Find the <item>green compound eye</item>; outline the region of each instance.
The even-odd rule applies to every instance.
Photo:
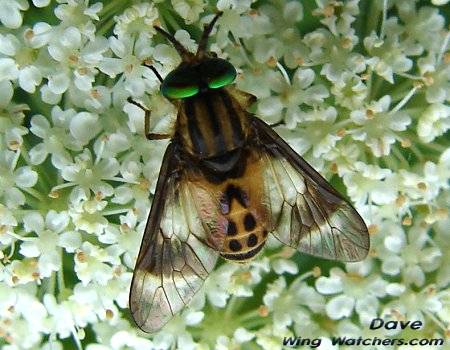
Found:
[[[207,84],[210,89],[217,89],[223,87],[232,83],[235,79],[237,74],[235,69],[232,64],[225,60],[217,58],[213,58],[206,61],[202,63],[201,67],[202,75],[206,78]]]
[[[196,95],[199,91],[199,87],[197,83],[198,79],[197,78],[194,70],[185,68],[180,68],[182,69],[177,69],[169,73],[162,83],[160,90],[164,96],[170,99],[181,99],[190,97]]]
[[[225,60],[217,58],[213,58],[203,61],[197,65],[180,67],[169,73],[162,83],[160,90],[164,96],[170,99],[182,99],[191,97],[206,89],[219,89],[231,83],[235,80],[237,74],[234,66]]]

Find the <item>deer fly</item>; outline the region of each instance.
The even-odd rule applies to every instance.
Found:
[[[173,135],[149,133],[150,111],[134,100],[129,101],[145,110],[145,131],[148,139],[171,138],[164,155],[151,209],[136,263],[131,287],[129,304],[134,321],[144,332],[155,332],[162,327],[192,299],[214,267],[219,257],[236,262],[245,262],[255,257],[263,248],[269,233],[284,244],[304,253],[324,258],[348,262],[360,261],[366,257],[369,249],[369,237],[366,225],[352,205],[300,156],[265,122],[246,111],[255,100],[254,96],[238,90],[232,85],[237,73],[232,64],[207,51],[208,37],[220,13],[204,28],[196,54],[191,53],[171,35],[159,27],[154,28],[172,43],[182,59],[180,65],[163,79],[153,66],[148,65],[161,82],[160,92],[179,109]]]

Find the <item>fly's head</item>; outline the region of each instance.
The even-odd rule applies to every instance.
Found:
[[[167,75],[163,80],[160,88],[163,95],[170,100],[175,100],[188,98],[207,91],[211,89],[219,89],[232,83],[235,79],[237,74],[233,65],[226,60],[211,56],[206,50],[209,35],[215,23],[222,13],[218,13],[210,23],[205,26],[196,54],[190,52],[170,34],[159,27],[155,27],[156,30],[167,38],[174,46],[183,60],[178,67]]]

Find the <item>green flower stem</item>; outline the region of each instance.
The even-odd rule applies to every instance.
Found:
[[[412,144],[410,147],[410,148],[415,155],[416,155],[419,160],[419,162],[423,163],[425,161],[424,156],[420,150],[416,145]]]
[[[109,216],[113,215],[124,214],[130,211],[128,207],[123,207],[125,208],[116,209],[112,210],[102,211],[101,215],[102,214],[104,216]]]
[[[370,100],[376,100],[379,96],[379,92],[384,83],[384,79],[380,77],[377,75],[373,75],[373,82],[371,86],[370,87],[368,95],[370,96],[369,99]]]
[[[381,25],[379,38],[384,38],[385,34],[385,25],[387,17],[387,0],[383,0],[382,16],[382,20]],[[374,2],[376,2],[375,0]]]
[[[444,323],[440,321],[437,317],[430,312],[428,311],[424,311],[424,312],[428,317],[429,318],[445,333],[447,330],[447,328]]]
[[[113,26],[115,22],[115,18],[113,17],[112,17],[107,20],[107,21],[102,23],[102,25],[97,32],[98,35],[105,35]]]
[[[180,25],[177,22],[169,12],[170,11],[164,11],[161,15],[162,18],[163,16],[163,20],[168,23],[172,27],[174,31],[181,29]]]
[[[246,299],[234,296],[231,296],[224,315],[225,320],[230,320],[234,318],[236,310],[240,309],[239,308],[245,300]]]
[[[58,284],[59,295],[65,291],[64,271],[63,260],[63,252],[62,247],[59,252],[60,254],[60,258],[61,264],[60,268],[57,272],[57,276]]]
[[[410,168],[410,164],[409,163],[403,155],[401,151],[396,146],[392,146],[392,151],[395,156],[400,162],[401,166],[405,169],[409,169]]]
[[[238,317],[238,321],[239,323],[248,321],[249,320],[256,318],[261,318],[260,313],[259,315],[259,310],[255,309],[247,312],[243,314]]]
[[[21,232],[16,233],[12,232],[8,232],[8,236],[9,235],[15,238],[20,241],[33,241],[33,239],[34,238],[30,237],[23,236],[19,234]]]
[[[15,241],[12,241],[10,248],[10,250],[9,254],[5,257],[3,259],[4,261],[8,261],[13,257],[15,250]]]
[[[107,4],[103,6],[102,10],[99,13],[99,17],[102,18],[111,14],[112,13],[117,13],[122,12],[119,10],[129,7],[130,3],[130,1],[126,0],[121,0],[111,1],[111,0],[106,2]]]
[[[417,107],[413,107],[415,108],[409,108],[403,109],[403,111],[412,117],[420,117],[423,111],[423,108]]]
[[[368,12],[371,16],[367,16],[367,23],[365,36],[370,35],[371,32],[376,30],[377,27],[379,22],[379,18],[382,11],[379,7],[379,1],[375,0],[371,0],[370,3],[370,8]]]
[[[398,111],[404,106],[405,106],[407,102],[411,99],[417,90],[418,89],[417,87],[413,87],[404,97],[390,112],[390,113],[394,113]]]
[[[436,66],[441,63],[444,54],[445,54],[448,44],[450,40],[450,32],[447,32],[446,36],[437,58],[436,62],[437,62]]]
[[[253,329],[260,328],[266,325],[271,323],[272,321],[270,317],[264,317],[266,318],[260,317],[252,320],[249,320],[243,323],[247,329]]]
[[[439,153],[440,154],[447,150],[448,146],[442,145],[438,143],[424,143],[420,145],[422,146],[431,149]]]
[[[41,287],[38,292],[38,297],[41,301],[42,300],[45,294],[49,294],[54,295],[55,293],[56,282],[56,278],[55,273],[51,273],[53,274],[48,278],[43,279],[42,282]]]
[[[401,100],[411,91],[412,83],[409,81],[404,81],[390,91],[389,96],[390,94],[391,98],[392,104]]]
[[[76,345],[77,349],[79,350],[83,350],[83,348],[80,340],[77,333],[76,329],[74,328],[72,331],[72,336]]]
[[[45,200],[45,195],[42,194],[36,190],[32,188],[21,188],[22,191],[27,193],[35,198],[39,201],[44,202]]]

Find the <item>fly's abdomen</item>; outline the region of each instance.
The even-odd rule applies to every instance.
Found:
[[[221,253],[219,254],[226,259],[238,262],[243,262],[252,259],[264,246],[268,232],[264,222],[255,211],[245,209],[232,211],[227,217],[226,237],[225,237]]]
[[[202,159],[220,156],[243,146],[247,137],[247,117],[241,107],[225,89],[219,89],[215,90],[210,90],[182,100],[177,122],[177,130],[183,149],[188,153],[198,158]]]
[[[220,252],[221,256],[229,260],[241,262],[251,259],[262,249],[266,241],[270,225],[269,221],[268,210],[264,204],[263,183],[261,167],[261,163],[253,158],[253,154],[250,154],[244,172],[241,177],[234,179],[230,179],[222,184],[222,194],[220,200],[220,209],[225,218],[224,231],[224,240]]]

